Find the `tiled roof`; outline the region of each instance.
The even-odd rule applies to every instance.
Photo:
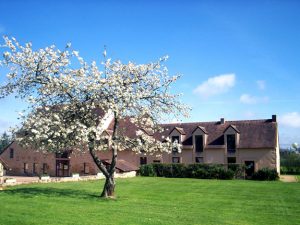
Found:
[[[197,129],[201,129],[205,134],[209,134],[208,133],[205,128],[206,127],[197,126],[192,133],[194,133]]]
[[[185,135],[186,134],[183,128],[179,127],[174,127],[170,132],[169,134],[171,134],[175,128],[181,135]]]
[[[230,125],[225,129],[224,133],[228,130],[226,129],[233,128],[237,133],[241,133],[240,132],[235,125]]]
[[[140,169],[136,166],[124,160],[117,160],[116,164],[116,168],[122,172],[125,172],[136,171]],[[106,164],[110,164],[111,162],[111,160],[105,160],[104,163]]]
[[[0,156],[0,162],[7,171],[9,168],[8,166]]]
[[[277,123],[275,123],[270,120],[248,120],[246,121],[227,121],[223,124],[220,124],[220,122],[199,122],[191,123],[169,124],[162,124],[161,126],[166,130],[171,130],[174,126],[183,128],[186,133],[186,138],[183,142],[183,145],[192,145],[193,142],[192,137],[192,132],[199,126],[204,127],[207,132],[208,136],[207,143],[207,147],[212,147],[218,145],[224,145],[224,133],[229,126],[233,127],[236,131],[240,133],[240,140],[238,148],[276,148],[277,130]],[[159,136],[163,135],[167,136],[168,132],[166,131]]]
[[[163,133],[155,133],[153,136],[162,141],[166,137],[168,137],[171,131],[176,128],[180,128],[184,131],[185,135],[185,139],[182,144],[187,146],[193,144],[192,135],[196,128],[200,127],[205,130],[208,136],[207,143],[207,148],[216,148],[217,146],[224,147],[224,133],[230,126],[237,131],[240,135],[240,140],[238,148],[275,148],[277,139],[277,123],[272,121],[271,119],[266,119],[264,120],[252,120],[230,121],[226,121],[223,125],[219,121],[215,122],[201,122],[183,123],[161,124],[164,129]],[[125,119],[120,122],[120,127],[125,135],[132,138],[136,136],[137,127],[128,120],[130,119]]]

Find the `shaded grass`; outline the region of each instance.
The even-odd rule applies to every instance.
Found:
[[[300,224],[300,183],[267,182],[230,180],[232,181],[209,180],[138,177],[129,179],[117,179],[117,198],[113,200],[103,200],[98,197],[102,188],[103,181],[97,181],[62,183],[23,185],[9,188],[0,192],[0,224],[6,225],[13,224],[106,224],[160,224],[165,225],[170,224],[174,225],[179,224]]]

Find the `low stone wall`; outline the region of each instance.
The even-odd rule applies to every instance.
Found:
[[[130,171],[132,172],[121,173],[117,173],[115,174],[115,178],[127,178],[136,177],[136,171]]]
[[[102,173],[98,173],[97,175],[88,176],[70,177],[51,177],[47,178],[45,177],[38,179],[36,178],[38,177],[31,177],[33,178],[32,180],[28,179],[29,177],[25,177],[27,178],[26,180],[22,179],[24,180],[21,179],[23,177],[19,177],[20,179],[18,179],[17,175],[15,178],[16,182],[10,182],[8,181],[12,179],[10,178],[3,181],[5,182],[1,185],[4,186],[13,186],[22,184],[39,183],[48,183],[52,182],[56,183],[65,182],[84,181],[93,180],[105,179],[105,177]],[[120,173],[115,173],[115,178],[128,178],[135,177],[136,175],[136,171],[130,171],[132,172]]]

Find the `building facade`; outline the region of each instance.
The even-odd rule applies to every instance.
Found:
[[[212,122],[177,123],[167,124],[161,124],[163,132],[153,136],[162,142],[167,136],[173,141],[177,141],[182,145],[182,149],[179,153],[175,148],[171,154],[164,153],[157,156],[152,156],[144,154],[137,154],[129,150],[122,151],[118,153],[117,172],[127,172],[137,170],[140,165],[150,163],[182,163],[186,164],[197,163],[220,164],[226,165],[231,163],[244,164],[246,167],[246,173],[251,176],[253,172],[263,168],[267,168],[276,169],[279,174],[280,169],[278,127],[275,114],[271,119],[258,120],[226,121],[222,118],[218,121]],[[31,149],[23,149],[15,142],[14,142],[6,148],[0,156],[2,160],[6,164],[7,174],[16,175],[36,175],[47,174],[51,176],[69,176],[74,173],[78,173],[81,175],[93,175],[98,173],[99,171],[89,153],[84,153],[75,151],[66,151],[62,153],[44,153]],[[137,128],[127,119],[119,123],[128,137],[132,137],[136,134]],[[99,152],[98,155],[108,166],[111,155],[110,150],[103,152]],[[108,121],[103,129],[104,134],[108,136],[111,132],[113,118],[107,117]]]

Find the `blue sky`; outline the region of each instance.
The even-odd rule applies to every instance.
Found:
[[[183,101],[192,107],[191,117],[182,121],[215,121],[222,117],[230,120],[271,118],[271,114],[277,114],[279,121],[280,141],[283,146],[300,141],[300,70],[300,1],[252,1],[242,3],[242,1],[105,1],[8,1],[0,1],[0,35],[15,36],[21,43],[31,41],[36,48],[54,44],[61,48],[68,42],[72,42],[73,48],[79,50],[81,55],[88,61],[95,60],[100,61],[104,45],[106,45],[109,56],[115,59],[120,59],[125,62],[130,60],[140,64],[153,61],[166,54],[170,56],[167,65],[171,74],[182,74],[182,78],[174,87],[173,91],[183,93]],[[0,132],[6,129],[11,125],[17,123],[17,111],[25,105],[19,100],[9,98],[0,100],[1,107],[0,116]],[[0,75],[0,82],[4,81],[5,74],[2,68]]]

